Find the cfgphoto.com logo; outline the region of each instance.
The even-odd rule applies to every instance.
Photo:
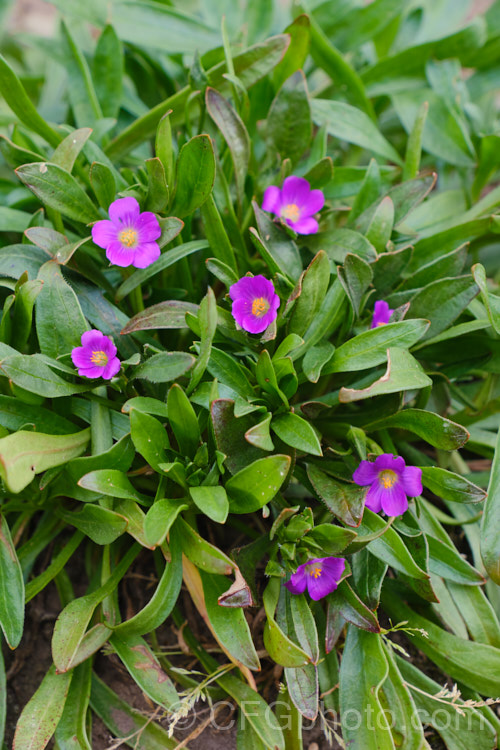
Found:
[[[401,716],[388,710],[381,712],[368,704],[361,710],[349,708],[340,713],[326,707],[321,701],[317,718],[313,721],[303,720],[302,730],[306,732],[319,725],[326,733],[343,731],[345,737],[350,737],[362,728],[369,731],[394,729],[403,734],[411,728],[419,729],[422,725],[429,725],[439,732],[453,729],[461,732],[470,730],[479,731],[490,726],[484,715],[480,712],[464,706],[451,703],[437,707],[431,711],[416,708],[410,719],[411,727],[406,727],[401,724]],[[238,726],[243,730],[247,726],[252,726],[254,717],[262,725],[263,720],[270,727],[274,727],[278,724],[283,730],[292,729],[294,724],[289,704],[278,699],[268,705],[263,715],[261,702],[249,700],[240,702],[239,719],[236,713],[234,704],[229,701],[218,701],[210,705],[204,704],[197,709],[193,708],[183,716],[177,715],[174,722],[176,730],[186,730],[194,728],[202,720],[205,727],[209,726],[218,731],[229,731]]]

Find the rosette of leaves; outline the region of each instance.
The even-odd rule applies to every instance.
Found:
[[[228,13],[223,27],[201,6],[190,14],[174,4],[113,1],[110,15],[96,3],[54,3],[68,14],[51,49],[33,37],[29,54],[6,44],[0,68],[3,113],[0,271],[3,309],[0,325],[0,471],[2,479],[0,626],[10,648],[21,647],[25,605],[55,581],[61,606],[52,636],[53,665],[18,718],[15,750],[44,748],[54,733],[57,747],[90,747],[88,716],[95,714],[120,738],[119,716],[126,717],[130,743],[174,748],[177,741],[133,709],[107,686],[99,650],[113,650],[141,691],[173,721],[201,695],[232,700],[238,709],[237,747],[300,748],[302,721],[324,715],[327,737],[341,736],[350,748],[424,749],[429,725],[449,749],[496,747],[499,721],[489,700],[500,696],[498,429],[498,335],[500,331],[496,260],[499,193],[494,75],[498,62],[498,11],[464,22],[464,5],[440,3],[312,3],[287,20],[272,3],[254,2]],[[91,241],[89,224],[105,217],[111,201],[129,195],[160,217],[162,257],[146,269],[121,273]],[[401,518],[385,519],[364,508],[364,492],[351,478],[361,460],[380,452],[393,453],[422,468],[424,492]],[[325,192],[318,234],[300,237],[259,209],[263,191],[294,172]],[[260,337],[236,328],[227,292],[247,272],[271,278],[281,301],[278,318]],[[115,339],[123,369],[110,385],[78,378],[68,355],[90,326]],[[326,556],[344,556],[349,564],[337,590],[318,603],[288,592],[282,581],[304,560]],[[134,612],[124,610],[123,577],[144,568],[157,574],[149,600]],[[189,675],[182,660],[158,648],[164,622],[182,626],[183,645],[199,662]],[[395,311],[390,323],[370,330],[373,307],[380,298]],[[278,664],[281,684],[265,694],[259,689]],[[459,688],[438,694],[447,677]],[[199,631],[193,613],[205,623],[200,644]],[[84,22],[100,30],[96,42]],[[86,560],[84,580],[74,574]]]

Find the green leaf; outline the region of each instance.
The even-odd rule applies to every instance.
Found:
[[[84,452],[90,438],[90,429],[86,429],[81,432],[69,435],[52,435],[22,430],[0,439],[0,474],[8,489],[16,494],[29,485],[35,475],[50,468],[61,465]]]
[[[183,146],[178,157],[177,170],[177,181],[175,197],[172,210],[173,215],[183,218],[192,213],[203,204],[212,191],[215,178],[215,160],[213,148],[210,137],[206,135],[199,135],[194,137]]]
[[[471,270],[475,281],[480,291],[480,295],[487,312],[488,318],[493,328],[497,334],[500,334],[500,301],[498,297],[489,293],[487,285],[486,273],[484,268],[485,267],[478,263],[473,266]]]
[[[79,649],[85,638],[87,627],[97,606],[114,591],[118,583],[128,570],[140,550],[140,546],[135,542],[120,561],[104,584],[93,592],[77,599],[72,600],[61,612],[55,624],[52,640],[52,656],[58,672],[66,672],[79,663],[78,655]]]
[[[17,116],[22,123],[26,125],[28,129],[38,134],[49,144],[56,147],[62,139],[62,136],[48,125],[44,119],[40,116],[19,79],[12,69],[8,64],[3,56],[0,56],[0,92],[10,108]]]
[[[277,454],[257,460],[237,473],[227,481],[225,486],[230,502],[230,512],[235,513],[248,513],[258,510],[273,499],[283,484],[287,476],[291,461],[290,456]]]
[[[260,663],[242,607],[221,607],[218,600],[227,590],[227,579],[223,576],[205,573],[202,569],[200,573],[203,589],[205,604],[210,623],[219,642],[227,652],[239,662],[252,670],[260,670]]]
[[[351,624],[348,628],[340,672],[340,710],[343,737],[352,750],[394,750],[395,747],[387,717],[384,711],[381,690],[388,675],[389,669],[380,636],[360,629]],[[349,713],[354,711],[361,721],[356,720],[355,729],[349,718]]]
[[[352,66],[346,61],[341,53],[330,41],[312,15],[310,15],[311,32],[311,55],[315,63],[327,73],[333,81],[345,90],[347,98],[355,105],[360,108],[361,113],[369,121],[374,115],[372,104],[367,97],[362,80]]]
[[[197,386],[204,374],[210,358],[212,343],[217,327],[217,313],[216,300],[212,289],[209,287],[206,295],[201,301],[198,312],[198,320],[200,327],[200,333],[201,341],[198,356],[192,370],[188,392],[191,393]]]
[[[366,238],[375,248],[378,252],[382,252],[386,249],[391,236],[394,223],[394,205],[390,196],[385,196],[374,211],[365,233]],[[356,227],[360,228],[357,222]],[[360,223],[363,217],[360,217]]]
[[[201,213],[207,239],[211,250],[216,257],[206,261],[208,269],[213,273],[217,275],[217,268],[219,279],[222,273],[230,279],[230,284],[234,283],[238,280],[237,271],[237,265],[233,249],[217,206],[212,195],[210,195],[201,208]],[[226,283],[226,277],[223,282]]]
[[[292,702],[302,716],[312,721],[316,718],[318,712],[319,694],[318,672],[316,666],[311,663],[305,666],[296,668],[285,667],[284,673],[289,694]]]
[[[385,644],[384,652],[389,666],[389,674],[383,685],[382,690],[388,705],[392,721],[392,731],[396,742],[402,741],[400,746],[408,750],[422,750],[425,746],[424,732],[422,718],[412,698],[409,687],[399,672],[394,651]]]
[[[356,532],[333,524],[322,523],[316,526],[303,537],[303,543],[307,545],[313,540],[312,553],[319,547],[325,556],[337,556],[357,537]]]
[[[289,77],[298,70],[303,69],[306,58],[308,54],[310,42],[310,20],[307,15],[303,14],[297,17],[289,26],[287,26],[284,33],[288,34],[290,38],[290,44],[282,59],[274,68],[272,75],[273,83],[277,91]]]
[[[113,27],[107,24],[98,39],[92,64],[92,71],[96,94],[104,117],[117,118],[122,98],[124,63],[123,46]]]
[[[71,511],[60,508],[56,511],[57,515],[66,522],[77,528],[97,544],[102,545],[110,544],[123,534],[127,529],[128,523],[126,518],[119,514],[109,509],[88,503],[77,510]]]
[[[433,622],[415,613],[404,602],[399,593],[388,590],[382,597],[384,607],[393,620],[398,622],[406,620],[411,628],[420,628],[426,631],[428,638],[416,631],[412,633],[412,644],[422,651],[441,669],[452,678],[485,695],[498,695],[500,691],[500,651],[492,646],[462,639],[444,630]]]
[[[151,632],[164,623],[177,602],[182,583],[182,553],[180,540],[176,535],[172,535],[169,547],[171,560],[166,564],[157,587],[153,595],[144,608],[128,619],[114,627],[114,632],[121,635],[141,635]],[[169,521],[163,516],[158,522],[168,525]]]
[[[161,271],[163,271],[183,258],[185,258],[194,253],[207,248],[208,244],[206,240],[197,240],[180,245],[161,255],[159,259],[144,269],[138,269],[119,286],[115,295],[115,299],[119,302],[132,291],[149,279]]]
[[[492,465],[487,497],[484,510],[481,526],[481,554],[486,570],[495,583],[500,584],[500,432],[497,437]]]
[[[63,278],[59,264],[54,261],[50,261],[41,267],[37,278],[44,284],[36,303],[36,317],[37,333],[41,352],[55,359],[62,355],[70,353],[73,348],[81,345],[81,335],[88,330],[88,326],[81,310],[77,296],[71,287]]]
[[[360,524],[363,513],[365,490],[355,485],[338,482],[322,471],[314,464],[307,464],[307,475],[314,489],[317,493],[319,497],[332,512],[338,518],[347,525],[356,527]]]
[[[303,371],[309,381],[314,383],[318,382],[322,369],[330,360],[334,354],[335,348],[329,341],[323,341],[309,350],[304,357],[302,364]]]
[[[64,710],[55,732],[55,741],[59,750],[92,750],[87,733],[87,714],[89,703],[91,679],[91,664],[90,660],[75,668],[73,672],[70,686],[64,706]]]
[[[154,107],[129,126],[111,143],[107,149],[108,157],[115,159],[149,137],[154,135],[160,118],[170,110],[173,110],[171,121],[172,127],[176,127],[184,122],[185,106],[191,93],[191,86],[186,87]],[[240,54],[233,57],[234,74],[238,77],[245,88],[249,88],[271,71],[280,61],[290,42],[289,35],[283,34],[272,37],[245,50]],[[227,72],[227,65],[224,60],[208,70],[207,75],[209,85],[215,88],[224,90],[229,87],[228,80],[224,77]],[[183,45],[182,52],[186,51]],[[220,40],[215,40],[216,45]]]
[[[339,402],[346,403],[364,399],[373,396],[409,390],[420,389],[432,385],[432,381],[425,373],[419,362],[410,355],[405,349],[392,348],[387,350],[388,359],[386,372],[371,385],[359,390],[342,387],[339,393]]]
[[[272,414],[268,413],[264,420],[263,420],[246,431],[244,436],[246,441],[252,445],[263,450],[268,451],[274,450],[274,445],[270,433],[270,427]]]
[[[146,330],[169,329],[179,329],[188,327],[185,321],[186,312],[197,315],[199,307],[193,303],[177,300],[168,300],[154,305],[140,312],[132,318],[129,321],[122,331],[123,335],[139,331]]]
[[[111,644],[136,684],[151,700],[169,710],[177,706],[179,698],[171,679],[162,668],[158,660],[147,643],[140,635],[115,631],[109,639]]]
[[[79,486],[97,493],[117,498],[121,498],[131,500],[137,500],[141,503],[141,495],[135,489],[125,473],[115,469],[98,469],[87,473],[79,479],[78,484]]]
[[[130,742],[136,742],[139,735],[149,750],[174,750],[178,743],[177,739],[170,738],[167,732],[151,719],[144,716],[142,711],[131,708],[127,702],[122,700],[93,673],[90,702],[92,709],[101,719],[115,738],[128,738],[131,733],[133,738]],[[127,727],[126,731],[122,727]]]
[[[177,520],[173,531],[180,535],[183,552],[190,561],[199,568],[209,573],[229,575],[233,572],[235,566],[232,560],[220,550],[216,547],[208,542],[196,532],[180,517]]]
[[[155,502],[148,511],[144,523],[144,532],[146,540],[152,547],[162,545],[179,513],[188,508],[188,505],[183,503],[181,499],[173,499],[163,498]]]
[[[411,346],[423,336],[429,325],[428,320],[407,320],[381,326],[364,332],[354,337],[336,349],[333,357],[323,370],[323,375],[335,372],[356,371],[373,367],[386,361],[388,349],[392,347],[406,348]]]
[[[445,579],[468,585],[483,585],[485,581],[482,575],[465,560],[461,556],[455,548],[446,543],[442,542],[430,534],[426,536],[429,548],[429,570]]]
[[[312,133],[311,111],[306,79],[302,70],[297,70],[282,85],[271,105],[268,115],[266,133],[272,148],[280,154],[282,159],[289,158],[294,165],[310,145]]]
[[[51,158],[52,163],[56,164],[71,173],[76,159],[90,136],[93,129],[85,127],[73,131],[61,142],[55,150]]]
[[[36,196],[43,204],[59,212],[70,219],[86,224],[99,219],[100,215],[84,190],[70,173],[57,165],[46,162],[37,162],[30,164],[25,164],[17,169],[16,173],[19,178]]]
[[[356,255],[349,253],[345,257],[344,266],[338,266],[338,276],[351,302],[356,318],[360,313],[362,299],[370,284],[373,278],[373,272],[370,265]]]
[[[424,340],[437,335],[450,326],[469,304],[478,293],[479,289],[471,276],[464,276],[452,279],[448,278],[435,280],[415,295],[411,301],[411,315],[416,318],[425,317],[431,321],[431,325],[423,336]]]
[[[131,437],[134,444],[135,448],[155,471],[159,471],[159,464],[169,462],[166,453],[170,446],[167,431],[156,418],[135,408],[130,408],[130,421]]]
[[[271,423],[271,428],[275,433],[284,443],[293,447],[302,452],[310,453],[312,455],[321,456],[323,455],[318,437],[312,426],[303,418],[292,412],[291,412],[274,417]]]
[[[398,428],[412,432],[436,448],[449,451],[463,447],[469,438],[469,434],[463,426],[432,412],[419,409],[404,409],[404,410],[376,422],[370,423],[370,429]]]
[[[326,125],[329,134],[334,137],[357,145],[371,152],[382,156],[388,160],[400,165],[402,164],[402,160],[391,144],[385,139],[369,116],[360,110],[344,102],[320,99],[313,99],[311,103],[313,120],[318,125]]]
[[[68,95],[75,120],[78,127],[90,126],[95,127],[96,121],[102,118],[102,111],[94,87],[87,62],[82,52],[79,48],[66,22],[63,20],[61,25],[62,35],[62,44],[65,61],[65,68],[67,72],[69,81],[68,86]]]
[[[382,535],[370,542],[368,546],[369,552],[390,566],[412,578],[419,580],[425,580],[429,578],[428,574],[418,566],[400,536],[393,528],[387,526],[383,519],[365,507],[362,526],[358,530],[359,535],[355,543],[362,540],[366,530],[369,535],[383,531]]]
[[[221,486],[201,486],[197,487],[190,487],[189,492],[192,499],[199,510],[214,521],[222,524],[226,521],[229,510],[229,503],[225,489]]]
[[[155,144],[155,153],[162,163],[168,188],[173,187],[173,178],[174,170],[172,140],[172,131],[170,119],[171,109],[160,120],[156,131]]]
[[[174,384],[168,392],[167,403],[170,424],[178,444],[180,453],[185,456],[189,456],[194,457],[201,438],[197,416],[188,398],[182,389],[178,384]]]
[[[22,572],[6,519],[0,515],[0,575],[1,579],[0,594],[0,627],[11,650],[18,646],[22,638],[24,623],[24,609],[25,597],[24,582]]]
[[[280,273],[295,282],[302,272],[302,263],[297,246],[282,230],[278,228],[266,213],[261,210],[257,203],[253,202],[253,207],[259,230],[260,237],[252,226],[250,230],[251,239],[273,273]]]
[[[186,352],[162,352],[153,355],[144,362],[135,368],[133,372],[133,378],[138,379],[144,379],[154,383],[161,383],[170,382],[182,376],[192,368],[196,360],[192,355]]]
[[[117,188],[115,178],[112,171],[104,164],[97,162],[93,162],[91,166],[89,175],[91,185],[100,206],[106,211],[108,211],[109,206],[115,199]]]
[[[429,105],[427,101],[422,103],[416,115],[411,129],[408,136],[403,173],[403,181],[417,177],[420,165],[423,132],[428,112]]]
[[[146,210],[157,213],[162,212],[166,209],[169,201],[169,189],[167,185],[164,168],[159,158],[156,157],[145,160],[145,164],[148,175],[148,191],[146,203]]]
[[[25,591],[25,603],[27,603],[48,585],[48,583],[56,577],[65,566],[84,538],[83,532],[76,531],[60,551],[55,554],[50,564],[45,570],[27,583]]]
[[[245,181],[251,154],[251,148],[250,139],[246,127],[238,114],[226,99],[215,89],[208,87],[205,94],[207,111],[221,132],[230,150],[234,167],[234,175],[239,203],[243,202]]]
[[[72,673],[57,674],[53,664],[44,677],[39,687],[24,708],[17,723],[13,744],[14,750],[36,750],[46,746],[52,736],[62,714],[72,678]]]
[[[454,473],[438,467],[421,467],[423,484],[437,496],[449,501],[464,503],[478,503],[483,501],[486,497],[487,493],[469,480]]]
[[[411,693],[418,711],[419,721],[434,728],[441,735],[449,750],[468,750],[473,747],[477,750],[493,750],[497,739],[495,730],[484,718],[477,709],[463,707],[463,702],[459,699],[452,701],[444,701],[436,712],[436,701],[434,697],[442,690],[442,685],[431,679],[419,669],[406,660],[396,655],[396,662],[400,672]],[[459,713],[457,708],[464,712]]]
[[[264,629],[264,644],[266,649],[271,657],[276,663],[286,667],[300,667],[309,663],[309,656],[302,648],[291,640],[283,631],[278,624],[274,617],[280,594],[280,579],[275,578],[271,578],[263,594],[263,603],[265,610],[267,619]]]
[[[427,103],[429,107],[423,128],[422,139],[422,147],[430,153],[454,165],[464,167],[472,167],[475,163],[475,156],[469,139],[465,137],[463,125],[457,116],[437,94],[428,88],[397,93],[392,98],[395,109],[406,131],[410,132],[417,118],[420,114],[422,106]]]
[[[372,633],[380,633],[380,627],[376,615],[359,597],[345,580],[340,582],[334,595],[329,598],[328,605],[328,618],[335,617],[339,615],[347,622],[351,623],[357,627]]]
[[[330,276],[330,263],[325,252],[320,250],[311,262],[299,281],[298,287],[300,295],[294,307],[289,324],[289,332],[303,337],[322,306],[329,286]]]

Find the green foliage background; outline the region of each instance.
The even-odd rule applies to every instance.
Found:
[[[229,697],[239,706],[238,748],[302,748],[301,722],[328,711],[340,714],[338,732],[351,750],[427,749],[422,723],[436,728],[448,750],[497,748],[500,720],[487,699],[500,697],[500,460],[497,444],[500,409],[500,304],[498,295],[500,3],[475,17],[470,0],[313,0],[292,6],[264,1],[61,0],[53,3],[64,14],[55,39],[3,35],[0,63],[0,298],[0,471],[1,478],[0,623],[6,643],[15,649],[23,636],[24,606],[54,580],[61,606],[52,639],[53,665],[17,721],[15,750],[42,750],[54,734],[57,749],[90,748],[91,715],[96,713],[116,735],[115,711],[127,713],[144,748],[175,747],[176,740],[126,705],[93,671],[93,656],[104,646],[115,652],[141,690],[169,716],[204,693],[212,700]],[[105,216],[112,200],[129,195],[160,216],[162,256],[143,270],[111,268],[90,237],[89,224]],[[352,483],[352,472],[369,454],[395,453],[423,469],[424,496],[413,501],[405,516],[387,521],[363,508],[363,491]],[[304,176],[327,196],[318,235],[298,236],[260,210],[264,189],[292,174]],[[227,288],[247,272],[272,278],[281,301],[278,319],[260,338],[235,329]],[[186,617],[178,597],[183,581],[218,650],[217,659],[198,644],[187,624],[183,637],[200,664],[191,676],[179,670],[159,648],[155,632],[170,616],[179,627]],[[287,593],[282,579],[309,557],[347,556],[348,574],[335,593],[318,603]],[[89,326],[113,337],[124,366],[108,386],[77,377],[69,355]],[[124,621],[119,583],[140,555],[158,574],[157,587],[145,608]],[[401,655],[397,628],[433,663],[432,672],[457,683],[462,696],[434,698],[441,685]],[[281,707],[275,714],[255,690],[255,671],[283,667]],[[385,299],[396,311],[391,324],[369,329],[375,299]],[[75,597],[72,556],[84,555],[88,591]],[[253,637],[244,614],[246,606],[264,606],[264,631]],[[0,730],[5,724],[5,672],[1,673]],[[450,717],[450,727],[436,723],[436,706]],[[354,709],[363,719],[354,730],[345,717]]]

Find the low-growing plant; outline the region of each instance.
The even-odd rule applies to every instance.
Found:
[[[500,726],[495,701],[500,695],[500,459],[496,434],[500,423],[498,255],[500,188],[494,184],[500,162],[497,110],[500,15],[497,1],[484,16],[466,17],[472,3],[314,0],[289,8],[268,1],[189,3],[154,0],[53,0],[66,15],[55,39],[5,39],[0,74],[2,96],[0,247],[0,474],[1,478],[0,623],[6,643],[15,650],[23,635],[25,605],[55,581],[61,609],[52,633],[52,665],[18,719],[14,749],[42,750],[53,736],[58,749],[91,748],[91,715],[98,715],[118,740],[138,748],[177,747],[176,726],[199,700],[236,706],[238,748],[301,749],[303,719],[320,722],[327,739],[351,750],[429,749],[428,725],[449,749],[495,750]],[[92,668],[99,650],[114,654],[156,708],[149,717],[128,706]],[[148,604],[133,613],[121,597],[123,578],[139,567],[157,575]],[[158,632],[169,617],[190,660],[170,655]],[[0,724],[5,724],[5,676],[2,672]],[[270,675],[265,693],[257,676]]]

